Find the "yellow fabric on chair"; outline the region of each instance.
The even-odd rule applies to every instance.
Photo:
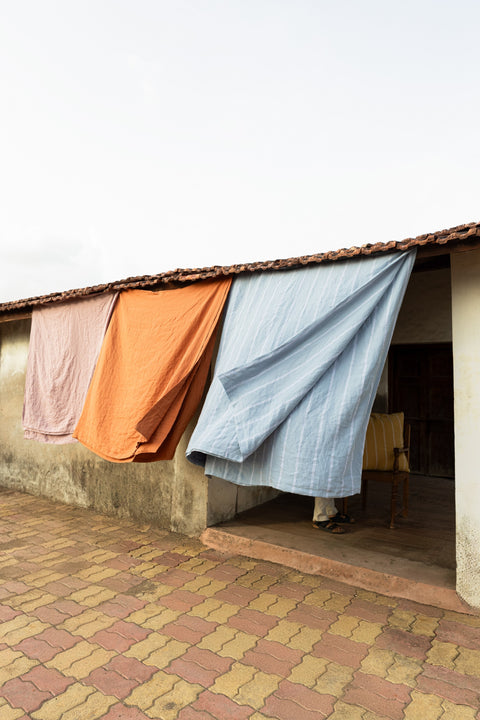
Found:
[[[372,413],[368,423],[363,456],[363,470],[392,470],[394,466],[394,448],[404,448],[404,412],[390,414],[378,413]],[[408,457],[402,452],[399,457],[398,470],[409,472]]]

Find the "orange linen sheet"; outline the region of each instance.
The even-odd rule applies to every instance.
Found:
[[[120,293],[108,328],[80,418],[73,434],[80,442],[104,459],[115,462],[149,461],[172,459],[179,440],[202,398],[215,342],[217,326],[231,283],[231,277],[222,280],[202,281],[183,288],[158,292],[131,290]]]

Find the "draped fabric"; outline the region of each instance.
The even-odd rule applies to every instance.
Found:
[[[63,444],[77,442],[71,437],[78,420],[118,293],[110,293],[43,307],[33,310],[24,398],[23,415],[24,438],[55,444]]]
[[[179,440],[200,402],[208,375],[217,326],[231,283],[228,279],[200,282],[178,289],[159,292],[132,290],[121,293],[102,347],[82,413],[73,436],[98,455],[113,462],[150,461],[172,458]]]
[[[345,497],[360,491],[363,448],[368,419],[415,254],[408,252],[323,264],[286,272],[269,272],[236,278],[230,293],[214,375],[202,412],[187,449],[189,461],[205,466],[205,473],[243,485],[270,486],[285,491],[312,496]]]

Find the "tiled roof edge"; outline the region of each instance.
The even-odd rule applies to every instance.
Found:
[[[184,283],[224,276],[238,275],[243,273],[273,270],[288,270],[308,265],[376,254],[385,252],[404,251],[414,247],[452,244],[480,238],[480,221],[403,240],[355,246],[312,255],[226,266],[214,266],[203,268],[179,269],[158,274],[127,278],[109,283],[8,302],[0,304],[0,317],[29,311],[38,306],[61,302],[76,298],[86,297],[90,295],[130,289],[154,289],[163,285]]]

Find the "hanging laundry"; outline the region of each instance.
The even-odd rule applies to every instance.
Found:
[[[360,491],[363,448],[368,419],[392,335],[395,322],[415,257],[414,252],[391,254],[319,265],[291,271],[262,273],[236,278],[230,294],[213,380],[198,422],[187,447],[187,457],[193,463],[204,466],[206,474],[248,486],[270,486],[284,491],[311,496],[344,497]]]
[[[116,305],[74,436],[87,447],[105,459],[115,462],[147,461],[171,459],[180,438],[202,399],[215,342],[216,329],[231,283],[231,278],[199,282],[183,288],[158,292],[135,290],[123,291]]]
[[[60,445],[77,441],[71,437],[81,413],[89,385],[118,293],[108,293],[33,309],[24,398],[23,417],[24,438]]]

